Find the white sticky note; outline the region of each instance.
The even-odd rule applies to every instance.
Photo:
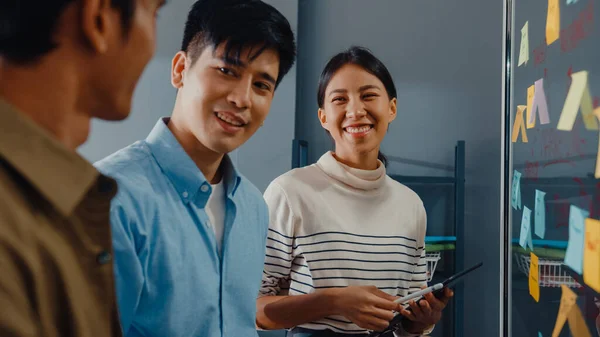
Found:
[[[591,130],[598,130],[598,121],[594,114],[592,101],[588,84],[588,71],[580,71],[571,75],[572,82],[559,119],[557,127],[558,130],[571,131],[575,122],[577,116],[577,112],[581,109],[583,119],[586,129]]]
[[[520,66],[527,63],[529,59],[529,51],[528,26],[528,22],[526,22],[521,30],[521,42],[520,49],[519,62],[518,66]]]
[[[598,138],[598,148],[595,173],[595,178],[598,179],[600,178],[600,135]],[[600,120],[600,107],[598,107],[593,112],[597,119]]]

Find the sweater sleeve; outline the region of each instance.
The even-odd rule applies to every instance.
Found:
[[[422,286],[427,286],[427,263],[425,259],[426,252],[425,249],[425,236],[427,225],[427,218],[424,206],[423,206],[422,201],[417,208],[416,213],[416,219],[418,234],[416,245],[416,255],[420,256],[416,260],[416,265],[412,277],[411,283],[409,287],[409,293],[413,293],[420,290]]]
[[[418,233],[419,233],[416,244],[416,255],[420,256],[416,260],[416,264],[411,283],[409,287],[409,293],[413,293],[420,290],[422,286],[427,286],[427,263],[425,259],[426,252],[425,251],[425,237],[427,225],[427,218],[425,209],[421,201],[416,210],[416,220]],[[426,330],[419,334],[413,334],[409,333],[402,327],[398,330],[394,332],[394,337],[419,336],[427,335],[433,331],[434,326],[430,326]]]
[[[286,195],[282,187],[275,181],[270,184],[264,193],[264,197],[269,209],[269,227],[266,245],[266,255],[262,279],[262,283],[259,296],[287,295],[289,289],[290,275],[294,258],[294,227],[296,219],[293,213]]]

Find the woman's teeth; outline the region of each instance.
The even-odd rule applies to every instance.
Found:
[[[372,126],[368,125],[364,125],[366,126],[354,127],[349,127],[345,128],[347,132],[352,133],[361,133],[366,132],[370,130]]]
[[[239,122],[231,118],[227,115],[221,113],[217,113],[217,117],[222,120],[226,122],[235,126],[242,126],[242,123]]]

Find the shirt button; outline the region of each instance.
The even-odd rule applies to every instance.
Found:
[[[210,188],[206,185],[202,185],[200,189],[201,189],[202,192],[206,193],[209,189]]]
[[[186,198],[188,197],[188,192],[183,192],[182,195],[185,199]]]
[[[107,251],[102,251],[101,253],[97,255],[97,262],[102,265],[111,262],[112,258],[112,254]]]

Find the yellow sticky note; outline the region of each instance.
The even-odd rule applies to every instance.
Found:
[[[531,119],[533,101],[535,92],[535,85],[532,85],[528,88],[527,93],[527,109],[526,107],[527,115],[527,119],[526,117],[527,124],[527,128],[529,129],[535,127],[536,121],[535,123],[535,118]]]
[[[571,131],[576,119],[578,110],[581,109],[585,126],[589,130],[598,130],[598,122],[594,114],[592,101],[588,85],[588,71],[580,71],[571,75],[572,81],[567,97],[565,101],[557,127],[558,130]]]
[[[580,105],[581,110],[585,127],[589,130],[598,130],[598,123],[596,118],[594,114],[593,107],[592,98],[590,94],[589,86],[586,87],[583,93]]]
[[[523,105],[519,105],[518,107],[517,105],[517,110],[516,115],[514,121],[512,133],[512,141],[513,143],[517,141],[520,132],[521,133],[522,141],[522,142],[527,143],[528,141],[523,113],[526,108],[527,107]]]
[[[520,47],[519,62],[518,66],[520,66],[527,63],[529,59],[529,53],[528,32],[528,22],[526,22],[523,27],[521,31],[521,42]]]
[[[598,179],[600,178],[600,135],[599,138],[599,142],[598,149],[596,166],[595,173],[595,178]],[[594,114],[599,121],[600,119],[600,107],[594,110]]]
[[[547,46],[558,40],[560,31],[560,13],[559,0],[548,0],[548,7],[546,27],[546,40]]]
[[[585,221],[585,232],[584,255],[583,259],[584,267],[583,277],[586,284],[598,292],[600,292],[600,221],[588,218]]]
[[[569,326],[571,333],[572,337],[592,337],[590,332],[585,322],[585,320],[579,307],[575,304],[569,314],[568,319]]]
[[[539,302],[540,295],[539,278],[539,267],[538,258],[532,251],[530,254],[529,284],[530,295],[534,298],[536,302]]]
[[[561,301],[554,329],[551,337],[558,337],[568,318],[571,311],[576,303],[577,295],[573,291],[563,284],[561,285],[562,291]]]

